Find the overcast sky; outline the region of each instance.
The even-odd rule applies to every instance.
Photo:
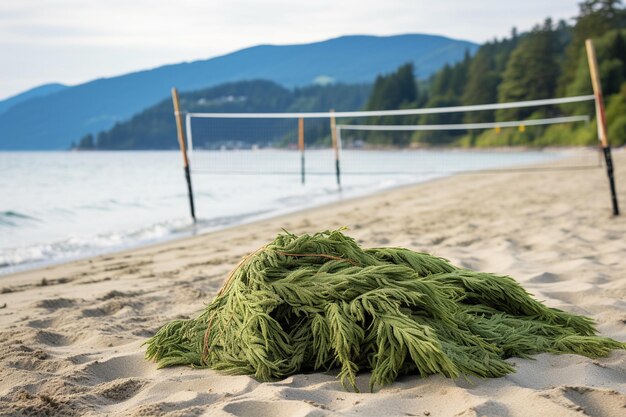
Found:
[[[578,13],[578,0],[526,0],[520,1],[492,0],[173,0],[0,0],[0,99],[44,83],[53,82],[76,84],[100,77],[105,77],[167,64],[208,58],[260,43],[282,44],[305,43],[350,34],[388,35],[410,33],[437,34],[481,43],[487,40],[508,35],[514,25],[520,30],[527,30],[547,17],[569,20]]]

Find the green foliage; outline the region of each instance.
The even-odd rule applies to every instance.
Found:
[[[619,93],[621,86],[626,80],[626,50],[624,50],[624,38],[626,35],[626,31],[622,30],[612,30],[595,39],[594,42],[599,67],[603,93],[605,97]],[[590,78],[586,55],[582,53],[576,66],[578,70],[575,76],[567,87],[566,94],[571,95],[588,94],[590,90]],[[593,104],[583,105],[579,104],[575,108],[586,111],[593,110]],[[580,45],[581,51],[584,51],[584,45]]]
[[[606,33],[614,29],[621,29],[626,27],[626,13],[621,6],[621,0],[584,0],[579,4],[580,10],[579,15],[576,19],[576,23],[572,30],[570,42],[566,49],[565,58],[562,63],[562,74],[559,80],[559,90],[560,94],[565,93],[570,85],[576,77],[577,73],[581,68],[579,65],[580,59],[585,55],[584,46],[585,40],[589,38],[597,38],[601,37]]]
[[[402,108],[415,107],[418,102],[418,86],[415,80],[413,64],[407,63],[398,68],[395,72],[387,75],[379,75],[376,79],[369,99],[366,106],[366,110],[388,110]],[[365,136],[371,144],[398,145],[407,145],[410,141],[410,132],[370,132]],[[377,125],[382,124],[393,124],[411,123],[408,121],[415,119],[404,117],[393,117],[386,116],[382,117],[372,117],[366,123]]]
[[[592,357],[605,356],[613,349],[626,348],[626,344],[598,336],[590,319],[545,306],[533,298],[512,278],[457,268],[441,258],[400,248],[363,249],[340,231],[329,231],[310,235],[279,234],[274,241],[243,259],[231,273],[217,296],[196,319],[174,321],[162,327],[147,343],[146,357],[158,362],[160,367],[183,365],[212,368],[230,374],[249,374],[264,382],[296,373],[339,368],[339,377],[344,385],[356,390],[356,374],[371,370],[370,389],[391,383],[401,374],[440,374],[453,378],[461,376],[498,377],[514,371],[513,365],[503,360],[512,356],[526,357],[539,352],[574,353]]]
[[[553,125],[546,128],[543,134],[537,137],[532,146],[587,146],[589,147],[598,146],[597,125],[595,120],[588,124],[578,125]]]
[[[81,138],[79,142],[76,146],[77,148],[85,150],[90,150],[95,148],[95,142],[94,138],[92,134],[88,134]]]
[[[413,134],[413,141],[422,144],[438,145],[451,143],[462,133],[458,131],[440,132],[422,131],[418,131]],[[463,115],[460,113],[444,113],[440,114],[423,115],[419,119],[419,124],[454,124],[463,122]],[[428,107],[446,107],[457,106],[461,104],[459,97],[449,93],[445,95],[431,95],[428,102]]]
[[[464,60],[454,65],[446,65],[429,79],[427,107],[441,107],[541,99],[559,96],[589,95],[592,91],[584,42],[588,37],[594,39],[607,109],[618,108],[622,109],[606,112],[610,138],[613,145],[624,144],[625,123],[623,108],[618,105],[621,86],[626,82],[626,26],[626,13],[620,0],[587,0],[582,2],[575,27],[560,20],[555,26],[549,18],[528,33],[518,34],[514,28],[511,37],[484,43],[472,58],[467,54]],[[412,135],[411,142],[430,145],[459,145],[467,147],[522,146],[591,146],[597,144],[595,129],[596,123],[578,124],[527,128],[524,133],[515,129],[463,131],[419,131]],[[413,118],[406,117],[396,120],[396,124],[442,124],[475,123],[543,118],[565,115],[595,114],[594,104],[590,101],[540,108],[532,107],[491,111],[434,114]]]
[[[498,89],[499,102],[507,102],[531,100],[553,97],[555,92],[559,72],[555,48],[557,44],[556,33],[553,29],[551,20],[547,19],[543,26],[537,27],[523,39],[519,43],[512,53],[502,76],[502,81]],[[502,109],[496,113],[501,120],[520,120],[528,117],[536,110],[532,108]]]
[[[500,75],[496,69],[495,58],[488,46],[480,49],[471,61],[468,70],[468,79],[461,98],[462,104],[480,104],[497,102],[497,88],[500,81]],[[494,116],[492,111],[486,111],[482,112],[471,112],[466,114],[464,118],[464,122],[469,123],[479,123],[492,121]]]
[[[626,144],[626,114],[622,114],[617,117],[609,127],[608,135],[611,140],[611,143],[615,146],[620,146]]]
[[[608,103],[606,110],[607,120],[610,121],[608,132],[609,139],[613,145],[618,146],[626,144],[626,82],[624,82],[621,87],[620,93],[611,97]]]
[[[413,64],[407,63],[398,68],[394,73],[386,75],[379,75],[376,79],[369,99],[366,108],[368,110],[379,110],[396,109],[406,104],[414,104],[417,99],[417,85],[415,82]]]

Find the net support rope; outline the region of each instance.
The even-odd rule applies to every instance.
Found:
[[[573,116],[513,121],[478,123],[454,124],[408,125],[337,125],[337,129],[344,130],[390,131],[425,131],[448,130],[466,130],[513,127],[526,126],[534,126],[573,122],[590,122],[590,115],[583,115],[581,116]]]
[[[280,119],[347,118],[354,118],[369,117],[438,114],[483,111],[543,106],[592,101],[597,98],[593,95],[575,96],[514,102],[442,107],[368,111],[330,112],[254,113],[217,113],[185,112],[185,126],[190,156],[193,152],[192,118],[217,119]],[[339,154],[343,150],[341,144],[341,130],[398,131],[465,130],[548,125],[561,123],[584,122],[590,122],[590,115],[578,115],[561,117],[495,122],[455,124],[405,125],[363,125],[337,124],[335,128],[337,133],[338,149]],[[273,170],[272,172],[256,173],[254,175],[265,174],[273,175],[282,174],[290,175],[292,174]],[[250,174],[244,170],[232,170],[227,174]],[[313,172],[308,175],[334,175],[331,173]],[[197,173],[211,173],[204,170],[193,169]],[[538,168],[520,168],[515,170],[534,170]],[[481,172],[499,171],[502,169],[492,170],[486,169]],[[588,168],[588,166],[576,166],[575,169]],[[557,170],[564,169],[558,166]],[[349,173],[353,175],[361,173]]]
[[[187,118],[195,117],[196,118],[329,118],[333,116],[337,118],[351,118],[360,117],[383,116],[414,115],[467,112],[517,108],[562,104],[595,100],[595,95],[585,95],[579,96],[525,101],[501,103],[445,107],[404,109],[392,110],[364,111],[340,112],[312,112],[290,113],[208,113],[192,112],[186,113]]]

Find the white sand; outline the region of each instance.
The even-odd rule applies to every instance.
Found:
[[[320,415],[399,416],[626,416],[626,351],[620,351],[598,361],[575,355],[537,355],[534,360],[510,359],[518,371],[504,378],[469,381],[438,377],[406,377],[372,394],[346,392],[332,374],[297,375],[274,383],[259,383],[247,376],[225,376],[213,371],[176,368],[160,370],[144,359],[141,344],[168,320],[195,316],[219,289],[226,274],[241,257],[270,240],[283,227],[297,234],[348,225],[351,234],[366,246],[400,246],[432,252],[465,267],[511,275],[548,305],[596,318],[601,333],[626,342],[626,215],[612,218],[605,170],[543,173],[508,173],[459,176],[161,245],[60,265],[0,278],[0,326],[0,415],[159,415],[316,416]],[[626,211],[626,152],[615,152],[618,189]],[[359,376],[359,384],[366,391],[369,374]]]

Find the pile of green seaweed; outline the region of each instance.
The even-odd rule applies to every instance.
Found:
[[[279,234],[274,241],[244,258],[231,273],[217,296],[196,319],[174,321],[164,326],[147,343],[147,358],[158,361],[159,367],[186,365],[211,368],[231,374],[249,374],[264,382],[296,373],[340,368],[339,376],[344,386],[356,389],[356,374],[362,371],[371,371],[370,389],[393,382],[401,374],[441,374],[452,378],[462,376],[499,377],[515,370],[504,359],[514,356],[523,357],[540,352],[573,353],[593,357],[605,356],[613,349],[625,348],[626,344],[597,335],[591,319],[548,307],[534,299],[512,278],[455,267],[442,258],[401,248],[381,248],[363,249],[340,229],[309,235]]]

